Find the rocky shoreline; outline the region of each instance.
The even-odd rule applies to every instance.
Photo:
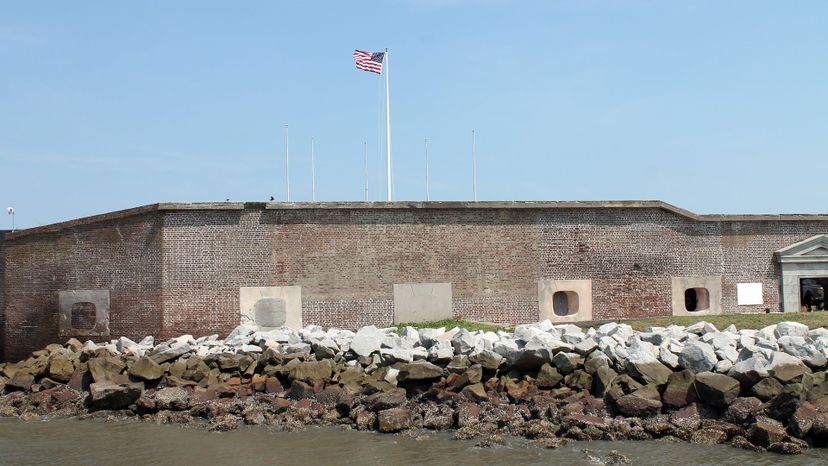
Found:
[[[223,340],[217,335],[195,338],[187,334],[156,345],[151,336],[137,343],[125,338],[99,344],[71,339],[63,345],[50,345],[21,362],[0,364],[0,415],[34,420],[45,416],[128,417],[163,423],[194,423],[213,431],[228,431],[246,424],[291,431],[309,425],[340,425],[383,432],[410,432],[418,429],[455,430],[455,438],[474,439],[483,447],[501,443],[506,435],[525,437],[538,447],[557,448],[572,440],[638,440],[687,441],[699,444],[726,444],[750,450],[797,454],[810,447],[828,447],[828,330],[787,321],[758,330],[717,329],[708,323],[634,331],[627,325],[611,323],[588,329],[546,322],[517,326],[514,332],[472,332],[462,329],[378,329],[371,326],[352,331],[309,326],[299,331],[282,328],[263,330],[242,324]]]

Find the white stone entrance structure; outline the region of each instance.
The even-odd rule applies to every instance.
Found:
[[[435,321],[453,318],[452,301],[452,283],[406,283],[393,285],[394,311],[394,323],[409,323]]]
[[[828,235],[817,235],[800,242],[779,250],[775,254],[780,265],[782,278],[782,307],[785,312],[800,312],[802,300],[800,295],[801,291],[801,279],[808,278],[828,278]]]
[[[565,280],[543,279],[538,281],[539,320],[548,319],[555,323],[566,323],[592,320],[592,281],[588,279],[584,280]]]
[[[295,329],[302,329],[302,309],[301,286],[274,286],[270,287],[241,287],[239,293],[240,310],[242,323],[251,323],[264,330],[285,326]]]
[[[59,291],[58,295],[59,305],[59,336],[64,337],[68,336],[87,337],[105,337],[110,335],[109,323],[110,305],[110,291],[106,289],[98,289],[96,290],[73,290]]]

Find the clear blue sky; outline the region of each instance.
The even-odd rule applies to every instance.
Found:
[[[0,3],[0,205],[16,207],[19,228],[162,201],[262,200],[285,197],[283,125],[290,124],[292,199],[310,199],[309,137],[316,138],[318,198],[322,200],[359,200],[363,194],[362,141],[370,145],[370,198],[384,199],[384,181],[378,142],[379,77],[353,68],[352,49],[391,50],[392,121],[397,199],[425,199],[423,138],[431,140],[431,193],[435,200],[471,199],[471,129],[477,130],[480,200],[660,199],[699,213],[828,212],[828,1],[501,1],[431,0],[295,2],[258,1],[82,2],[7,0]],[[9,228],[9,218],[4,213],[0,227]]]

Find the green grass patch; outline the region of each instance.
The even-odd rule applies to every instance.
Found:
[[[639,332],[651,327],[666,327],[670,325],[676,325],[687,326],[701,321],[705,321],[715,325],[717,329],[722,330],[733,323],[738,329],[758,329],[784,321],[793,321],[802,323],[811,328],[828,327],[828,311],[815,311],[817,312],[799,313],[736,314],[708,316],[671,316],[641,319],[623,320],[615,320],[615,322],[624,323],[629,325]],[[496,332],[501,330],[511,332],[515,329],[507,326],[456,319],[448,319],[439,321],[415,323],[404,323],[395,326],[399,333],[405,326],[410,326],[416,329],[445,327],[447,330],[457,327],[473,331],[479,330]],[[584,328],[597,326],[609,320],[576,324]]]
[[[469,331],[475,331],[479,330],[496,332],[502,330],[511,331],[509,327],[504,327],[493,324],[475,322],[471,321],[463,320],[448,319],[439,321],[416,323],[404,323],[396,325],[399,332],[408,325],[416,329],[429,328],[437,328],[444,327],[448,330],[456,327],[468,330]]]
[[[644,330],[649,327],[665,327],[671,325],[679,325],[686,326],[701,321],[709,322],[721,330],[732,324],[739,329],[758,329],[784,321],[791,321],[803,323],[810,328],[828,327],[828,311],[816,311],[818,312],[797,313],[737,314],[706,316],[686,316],[676,317],[672,316],[664,317],[618,321],[629,325],[636,330]]]

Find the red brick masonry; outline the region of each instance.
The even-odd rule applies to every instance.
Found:
[[[667,315],[671,314],[671,277],[723,275],[723,312],[751,312],[780,309],[780,273],[772,252],[814,235],[828,232],[828,215],[749,216],[697,215],[658,201],[619,201],[615,202],[229,203],[157,204],[10,233],[0,243],[0,312],[3,346],[10,361],[58,339],[58,290],[109,289],[111,298],[110,335],[139,338],[149,334],[163,338],[184,333],[226,333],[239,322],[239,286],[302,285],[303,323],[345,327],[390,323],[393,317],[393,283],[452,282],[454,314],[469,319],[512,323],[538,320],[538,279],[592,279],[594,319],[609,319]],[[736,284],[740,282],[763,282],[764,306],[736,306]]]

